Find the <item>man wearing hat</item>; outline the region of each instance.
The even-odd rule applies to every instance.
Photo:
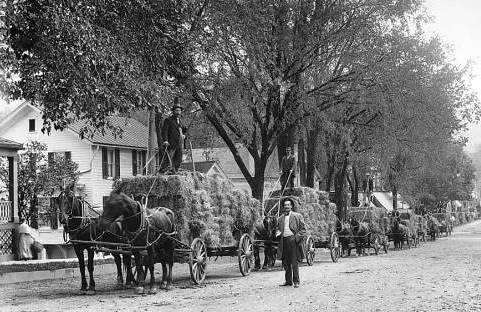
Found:
[[[170,162],[171,169],[173,173],[177,172],[181,164],[182,160],[182,154],[186,132],[186,127],[183,126],[180,119],[183,108],[178,102],[177,96],[174,100],[174,104],[172,107],[172,115],[164,120],[163,127],[162,126],[163,147],[164,151],[168,153],[168,157],[171,158],[166,162],[169,163]],[[166,169],[164,165],[162,163],[163,169]],[[163,157],[164,159],[167,157]]]

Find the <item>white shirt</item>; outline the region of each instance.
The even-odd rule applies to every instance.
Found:
[[[290,230],[289,223],[290,213],[285,216],[285,222],[284,226],[283,237],[288,237],[294,235],[292,231]]]

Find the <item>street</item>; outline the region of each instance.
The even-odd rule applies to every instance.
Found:
[[[481,278],[481,220],[472,223],[456,228],[452,236],[421,244],[419,248],[399,251],[389,250],[388,254],[373,255],[360,257],[341,258],[338,263],[332,263],[326,250],[319,250],[316,263],[310,267],[303,263],[300,269],[301,287],[297,289],[278,286],[283,282],[283,272],[278,261],[274,271],[253,272],[247,277],[241,277],[234,257],[231,262],[217,263],[211,262],[207,269],[208,278],[203,286],[193,286],[188,275],[188,265],[174,265],[174,289],[168,292],[160,290],[156,295],[136,296],[131,289],[115,290],[115,277],[110,275],[96,277],[97,294],[92,296],[78,295],[80,280],[58,280],[5,285],[0,288],[0,310],[5,311],[221,311],[450,311],[481,311],[481,295],[479,289]]]

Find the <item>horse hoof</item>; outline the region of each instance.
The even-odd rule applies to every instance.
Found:
[[[168,291],[172,290],[173,288],[174,287],[170,284],[168,284],[165,286],[165,290]]]
[[[156,287],[154,287],[150,289],[149,288],[148,294],[155,294],[159,291],[158,290]]]
[[[96,291],[94,290],[87,290],[86,294],[90,296],[93,295],[97,294],[96,293]]]
[[[87,290],[85,289],[81,289],[79,293],[81,295],[86,295],[87,294]]]
[[[260,269],[260,267],[255,267],[254,266],[253,271],[259,271]]]
[[[136,287],[135,289],[135,293],[138,294],[144,294],[144,288],[142,287]]]
[[[167,285],[167,283],[165,282],[161,282],[160,287],[162,289],[166,289]]]

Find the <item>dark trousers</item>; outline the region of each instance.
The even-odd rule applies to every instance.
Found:
[[[163,162],[161,165],[161,171],[164,172],[169,170],[174,171],[178,171],[180,166],[182,162],[183,149],[180,147],[176,147],[178,148],[168,148],[166,152],[169,154],[161,157],[163,157]],[[170,162],[169,160],[170,157]]]
[[[295,241],[295,236],[293,235],[283,239],[283,250],[282,261],[285,272],[285,279],[286,283],[290,284],[295,283],[300,283],[299,276],[299,266],[297,256],[297,245]]]
[[[289,175],[289,170],[288,172],[284,172],[281,174],[280,181],[282,189],[283,190],[287,187],[292,189],[293,187],[294,189],[294,179],[295,177],[294,172],[290,174],[290,178]]]

